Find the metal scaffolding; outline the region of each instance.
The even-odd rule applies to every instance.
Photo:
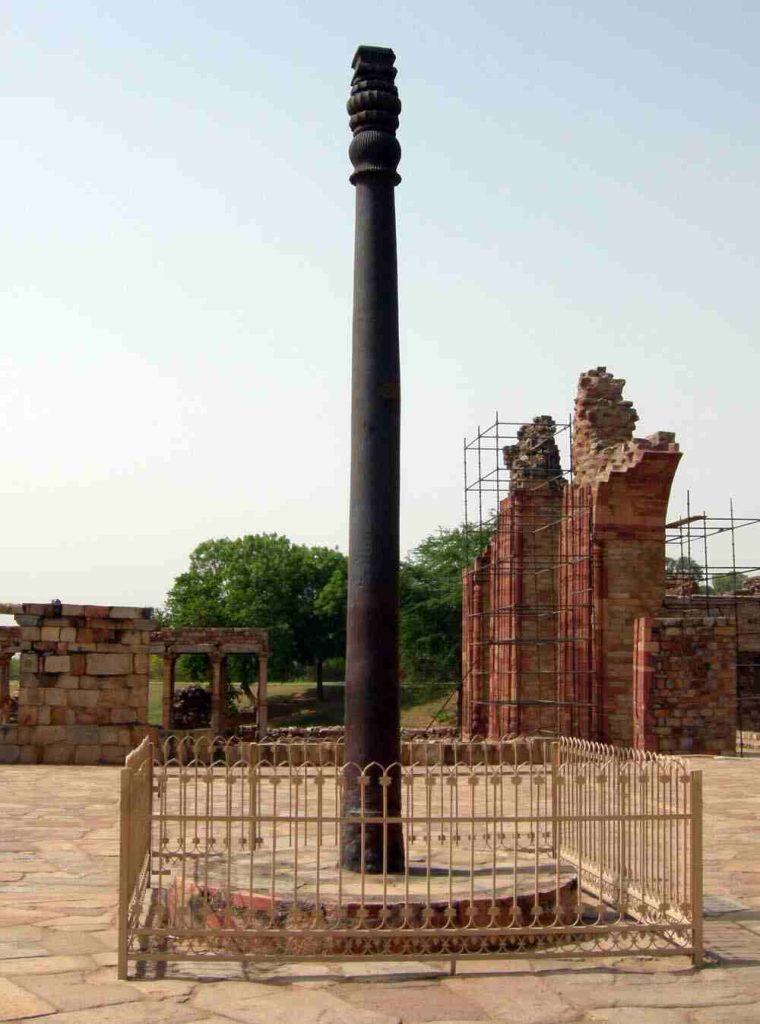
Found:
[[[692,511],[691,495],[687,492],[686,516],[666,525],[667,581],[665,607],[685,613],[726,618],[733,626],[736,656],[736,715],[739,754],[744,754],[748,746],[757,744],[756,738],[760,731],[760,563],[760,530],[747,532],[760,524],[760,517],[739,517],[735,515],[733,501],[729,501],[729,515],[720,517]]]
[[[595,683],[593,658],[591,511],[589,490],[572,486],[572,423],[544,416],[527,423],[501,420],[497,411],[493,422],[463,442],[464,490],[464,609],[462,722],[465,732],[506,735],[524,732],[596,736],[602,713],[602,691]]]

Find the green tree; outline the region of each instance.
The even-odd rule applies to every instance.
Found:
[[[234,539],[227,538],[204,541],[191,553],[189,569],[176,578],[167,598],[165,612],[172,626],[260,626],[269,630],[271,652],[270,665],[273,677],[288,678],[299,664],[313,664],[319,667],[325,657],[332,656],[343,637],[340,604],[321,597],[323,590],[336,587],[333,578],[345,564],[345,556],[337,550],[293,544],[287,537],[275,534],[256,534]],[[241,659],[234,667],[246,689],[251,683],[253,666],[250,659]]]
[[[677,558],[666,557],[665,562],[666,574],[695,580],[699,582],[704,578],[704,569],[698,562],[686,556],[681,556]]]
[[[730,572],[714,576],[711,581],[712,592],[716,594],[733,593],[738,590],[746,583],[747,577],[745,573],[737,572],[738,573]]]
[[[402,670],[406,678],[417,681],[459,680],[461,672],[462,570],[487,543],[489,531],[459,528],[440,529],[422,541],[401,564],[400,583],[400,657]]]
[[[314,611],[311,639],[311,646],[316,668],[317,700],[324,700],[323,679],[323,664],[329,658],[342,658],[345,652],[347,597],[347,560],[343,557],[335,564],[332,571],[316,594],[313,607]]]

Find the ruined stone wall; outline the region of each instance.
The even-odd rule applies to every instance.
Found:
[[[463,571],[462,668],[462,680],[460,714],[463,736],[468,739],[475,736],[484,737],[488,731],[488,706],[489,678],[486,666],[488,654],[484,633],[488,627],[488,610],[490,606],[490,577],[488,569],[490,562],[490,544],[487,551],[476,559],[473,566]]]
[[[587,485],[571,485],[565,489],[559,534],[558,591],[558,695],[561,702],[560,711],[561,733],[586,738],[597,738],[606,733],[606,705],[603,687],[603,651],[595,613],[602,593],[600,572],[595,560],[591,518],[592,506],[591,488]]]
[[[670,488],[681,455],[672,434],[660,432],[643,439],[631,436],[637,416],[630,402],[622,400],[623,380],[612,377],[603,366],[580,376],[575,408],[573,443],[574,487],[588,486],[591,496],[592,561],[595,568],[592,628],[596,637],[598,669],[604,680],[604,706],[599,739],[626,746],[632,744],[632,660],[634,621],[640,616],[656,616],[662,604],[665,585],[665,527]]]
[[[150,633],[157,625],[150,617],[152,609],[99,606],[29,604],[8,606],[21,628],[21,657],[18,723],[11,727],[0,727],[0,762],[81,764],[120,763],[147,731]]]
[[[634,746],[664,753],[700,754],[734,754],[736,738],[736,660],[734,623],[729,619],[715,616],[643,618],[636,619],[634,631],[633,670],[634,689],[633,716]]]
[[[664,602],[664,614],[691,618],[722,617],[732,624],[735,636],[737,692],[736,727],[749,732],[760,732],[760,593],[755,592],[751,583],[746,589],[735,594],[709,595],[690,593],[679,596],[667,595]]]
[[[665,527],[670,488],[681,455],[672,434],[660,432],[645,438],[634,438],[633,431],[638,418],[632,403],[623,398],[624,381],[599,367],[580,375],[575,405],[572,448],[573,484],[564,487],[551,418],[540,416],[520,430],[517,444],[505,450],[505,461],[511,473],[510,494],[501,505],[497,528],[490,546],[488,594],[490,613],[485,641],[489,659],[484,672],[490,702],[487,733],[492,736],[551,728],[550,721],[564,732],[628,746],[633,742],[633,655],[635,619],[656,616],[661,610],[665,587]],[[553,710],[538,711],[497,701],[557,701]],[[463,704],[472,705],[465,675]],[[474,590],[468,598],[467,609],[474,607]]]
[[[491,598],[490,700],[488,735],[492,738],[517,733],[524,734],[557,730],[556,707],[550,705],[556,695],[557,651],[557,583],[556,568],[560,513],[562,497],[560,488],[516,489],[503,501],[492,546],[490,594]]]
[[[556,708],[552,704],[556,687],[557,578],[556,573],[560,515],[564,485],[555,438],[556,426],[550,417],[543,416],[520,428],[516,444],[504,449],[504,461],[511,474],[509,495],[500,502],[496,528],[486,552],[464,576],[463,621],[463,680],[462,713],[463,730],[466,736],[483,735],[493,739],[510,734],[557,730]]]

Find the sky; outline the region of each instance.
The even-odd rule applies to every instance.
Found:
[[[760,306],[760,144],[758,130],[760,6],[755,3],[495,2],[300,2],[7,0],[0,7],[0,100],[3,227],[0,232],[1,600],[160,605],[197,544],[208,538],[278,531],[301,543],[347,547],[353,205],[345,108],[355,47],[361,43],[395,48],[401,99],[402,182],[397,191],[402,362],[402,546],[406,552],[434,530],[462,520],[462,440],[493,419],[569,418],[579,373],[600,364],[622,377],[640,416],[637,434],[674,430],[685,453],[673,488],[672,514],[704,509],[716,515],[760,516],[756,463]],[[740,561],[760,561],[760,526],[740,553]]]

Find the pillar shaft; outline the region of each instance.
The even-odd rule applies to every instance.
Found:
[[[171,654],[165,654],[163,658],[162,715],[161,725],[163,729],[169,731],[172,727],[173,707],[175,688],[175,682],[176,656]]]
[[[267,676],[268,666],[266,657],[259,656],[259,672],[257,696],[257,725],[259,738],[263,738],[268,728],[267,697]]]
[[[224,725],[225,685],[224,675],[225,659],[218,655],[211,655],[212,678],[211,683],[211,712],[210,729],[216,735],[221,734]]]
[[[395,85],[394,53],[387,49],[360,47],[352,63],[355,72],[348,106],[354,138],[348,153],[355,169],[351,179],[356,188],[351,433],[351,473],[346,664],[346,743],[347,781],[344,813],[374,816],[383,812],[383,788],[373,768],[369,786],[359,786],[359,769],[373,762],[386,767],[400,761],[400,715],[398,661],[398,625],[400,390],[397,265],[394,192],[401,150],[395,136],[401,106]],[[400,824],[364,826],[364,856],[362,860],[362,826],[349,823],[344,827],[342,857],[345,868],[370,872],[403,870],[403,840]],[[401,804],[400,770],[393,769],[387,791],[387,814],[398,817]]]

